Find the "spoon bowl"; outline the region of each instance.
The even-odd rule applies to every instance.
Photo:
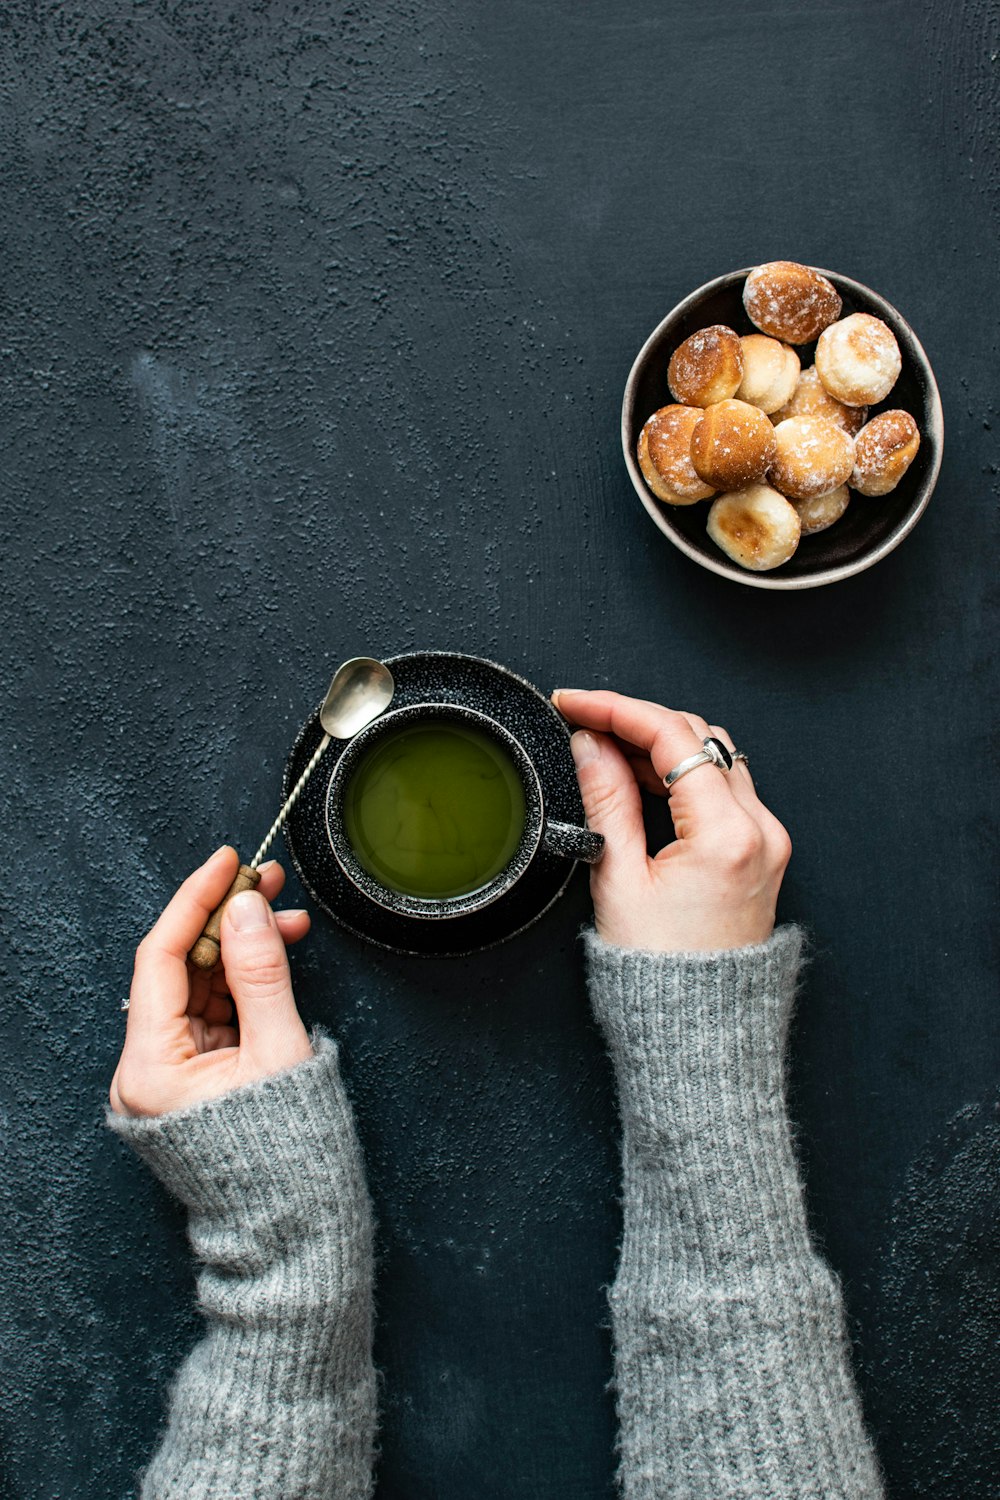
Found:
[[[320,722],[326,734],[335,739],[350,740],[389,707],[395,690],[394,679],[389,669],[383,662],[367,657],[357,657],[344,662],[336,671],[320,711]]]

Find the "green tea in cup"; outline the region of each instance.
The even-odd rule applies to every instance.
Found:
[[[520,774],[504,747],[480,728],[443,717],[425,719],[378,740],[361,758],[345,787],[343,803],[344,828],[357,861],[382,886],[407,896],[435,900],[461,896],[485,887],[507,868],[519,847],[526,821],[525,796]]]

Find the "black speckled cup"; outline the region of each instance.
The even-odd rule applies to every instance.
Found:
[[[481,910],[508,893],[525,874],[539,850],[590,863],[597,862],[604,850],[603,836],[584,828],[550,819],[546,815],[540,779],[532,761],[520,741],[502,725],[485,714],[456,703],[430,702],[388,711],[363,730],[344,749],[330,779],[326,802],[326,827],[331,848],[343,873],[364,895],[384,909],[399,915],[435,920],[455,919]],[[506,868],[484,886],[462,895],[445,898],[423,898],[397,892],[382,885],[361,865],[348,838],[344,821],[344,798],[349,781],[364,755],[381,741],[409,726],[431,720],[448,720],[474,728],[490,737],[506,752],[518,773],[525,797],[525,823],[517,849]]]

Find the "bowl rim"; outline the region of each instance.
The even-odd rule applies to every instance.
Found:
[[[937,481],[943,456],[944,421],[940,395],[931,364],[915,332],[895,307],[877,292],[853,278],[818,267],[809,267],[827,278],[838,288],[873,302],[891,327],[904,329],[927,382],[927,438],[932,448],[932,462],[916,501],[896,530],[864,556],[794,578],[782,578],[741,568],[721,555],[718,560],[706,556],[670,525],[665,506],[652,495],[643,478],[633,451],[631,427],[634,419],[635,391],[648,350],[662,338],[667,326],[680,318],[701,299],[745,279],[755,267],[751,266],[722,274],[699,286],[674,306],[647,336],[633,362],[625,385],[621,413],[621,442],[626,465],[632,484],[656,528],[690,559],[713,573],[746,586],[774,590],[801,590],[826,585],[865,571],[893,551],[912,530],[927,507]]]

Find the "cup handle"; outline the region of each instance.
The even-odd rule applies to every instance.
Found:
[[[543,829],[542,846],[547,852],[591,864],[598,862],[603,855],[605,844],[604,837],[598,833],[572,824],[548,820]]]

